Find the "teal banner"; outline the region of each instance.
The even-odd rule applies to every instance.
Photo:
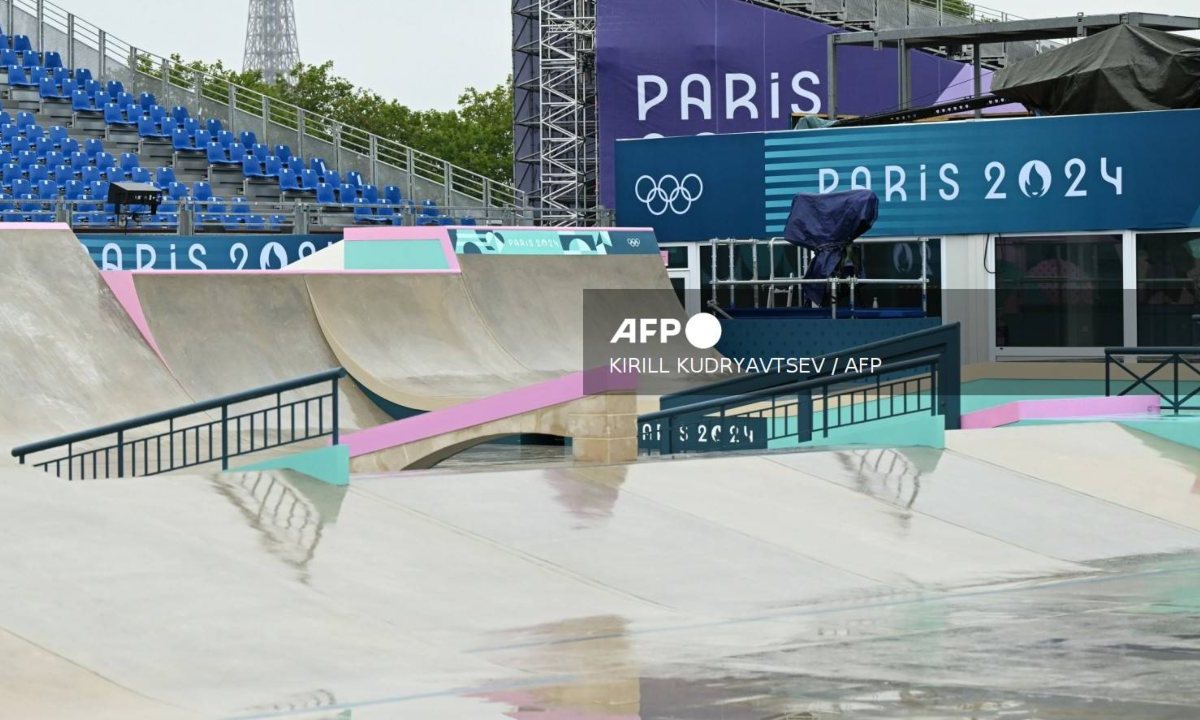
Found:
[[[249,235],[229,234],[194,236],[167,235],[80,234],[79,238],[100,270],[256,270],[279,269],[341,240],[341,235],[286,235],[264,234]]]
[[[700,241],[715,237],[768,237],[782,235],[793,195],[867,187],[880,197],[879,219],[869,235],[895,237],[989,233],[1052,232],[1200,227],[1200,144],[1196,140],[1200,109],[1134,113],[913,124],[889,126],[623,141],[617,147],[617,222],[652,227],[663,241]]]
[[[551,255],[657,254],[659,250],[654,232],[650,230],[634,230],[527,228],[506,228],[482,229],[449,229],[450,237],[456,254]]]

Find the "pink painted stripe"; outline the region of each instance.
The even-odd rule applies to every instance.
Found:
[[[440,410],[430,412],[341,436],[341,442],[349,446],[351,457],[357,457],[377,451],[549,407],[604,391],[632,390],[636,388],[636,376],[610,374],[604,369],[569,374],[555,379],[472,401]],[[587,393],[585,393],[585,375],[587,379]]]
[[[1083,398],[1053,398],[1015,401],[991,408],[964,414],[960,422],[963,429],[977,429],[992,428],[1017,422],[1021,420],[1046,419],[1064,419],[1118,415],[1155,415],[1161,412],[1160,397],[1155,395],[1149,396],[1089,397]]]
[[[101,276],[122,306],[147,343],[163,363],[169,370],[169,365],[161,351],[150,329],[138,296],[133,276],[133,271],[110,271],[101,272]]]

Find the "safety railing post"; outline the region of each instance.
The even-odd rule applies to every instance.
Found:
[[[227,83],[228,120],[229,131],[233,131],[237,125],[236,120],[236,86],[232,83]]]
[[[67,27],[66,31],[67,37],[67,44],[65,61],[67,67],[72,68],[76,67],[75,60],[75,15],[68,13],[66,20]]]
[[[304,108],[297,108],[296,112],[297,124],[297,156],[302,158],[305,157],[305,144],[304,140],[306,132],[306,120]]]
[[[170,69],[170,62],[167,58],[163,58],[160,64],[161,72],[161,89],[159,101],[162,105],[168,103],[170,83],[169,79]],[[172,101],[170,104],[173,105]]]
[[[37,0],[36,5],[36,48],[39,53],[45,52],[45,15],[44,0]]]
[[[1111,396],[1111,365],[1113,358],[1112,354],[1106,350],[1105,353],[1104,372],[1105,376],[1105,396],[1107,397]]]
[[[15,0],[7,0],[6,5],[5,28],[9,28],[10,33],[14,32],[15,14]]]
[[[451,198],[452,196],[451,188],[454,180],[453,171],[453,166],[449,163],[443,163],[443,168],[444,206],[449,207],[453,205]]]
[[[406,193],[405,197],[411,201],[415,196],[415,153],[412,147],[406,147],[405,157],[407,182],[406,183]]]
[[[798,442],[804,442],[811,441],[813,429],[813,406],[812,393],[811,388],[797,393],[797,436]],[[786,423],[786,413],[785,415],[785,425]]]
[[[97,30],[97,49],[98,53],[97,66],[97,78],[105,78],[107,74],[107,33],[102,29]]]
[[[124,477],[124,431],[118,431],[117,436],[117,477]]]
[[[342,127],[340,123],[333,124],[332,132],[335,160],[335,169],[340,175],[342,172],[342,144],[341,137]]]
[[[264,144],[270,145],[268,139],[269,135],[268,130],[269,120],[271,112],[270,97],[264,94],[261,98],[262,125],[261,128],[262,135],[260,142]]]
[[[222,470],[228,470],[228,450],[229,446],[228,439],[228,404],[223,404],[221,408],[221,462]]]
[[[203,74],[199,71],[195,71],[193,81],[193,94],[197,112],[204,112],[201,106],[203,83]]]
[[[339,442],[339,379],[335,376],[331,381],[332,411],[332,425],[331,429],[332,439],[332,444],[336,446]]]
[[[374,185],[378,185],[378,137],[374,134],[369,134],[368,139],[369,171],[370,183]]]

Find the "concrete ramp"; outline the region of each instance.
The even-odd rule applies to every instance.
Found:
[[[8,452],[14,446],[184,404],[192,401],[155,355],[105,282],[81,243],[65,224],[0,223],[0,398],[0,463],[15,462]]]
[[[311,307],[304,277],[278,273],[235,272],[133,272],[133,283],[151,335],[176,378],[194,399],[205,399],[303,376],[338,366],[340,360],[331,352]],[[391,419],[349,379],[340,382],[339,424],[346,430],[366,428],[387,422]],[[325,389],[312,389],[314,395]]]

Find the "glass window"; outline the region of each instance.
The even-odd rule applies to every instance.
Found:
[[[1070,236],[997,237],[995,243],[996,346],[1001,347],[1102,347],[1123,345],[1121,235],[1074,235]]]
[[[879,285],[865,284],[856,288],[856,303],[859,308],[869,308],[877,305],[881,308],[921,308],[921,287],[919,281],[921,274],[921,242],[914,239],[883,243],[860,243],[855,246],[855,261],[861,264],[859,276],[866,279],[911,279],[915,281],[910,285]],[[928,293],[928,316],[940,316],[940,280],[941,276],[940,259],[940,239],[932,238],[927,240],[926,269],[929,280]]]
[[[688,246],[676,246],[669,246],[661,248],[667,253],[667,269],[688,269]]]
[[[1136,274],[1136,296],[1138,324],[1138,344],[1145,346],[1180,346],[1193,344],[1192,315],[1200,313],[1200,231],[1164,233],[1143,233],[1136,236],[1137,269]]]

